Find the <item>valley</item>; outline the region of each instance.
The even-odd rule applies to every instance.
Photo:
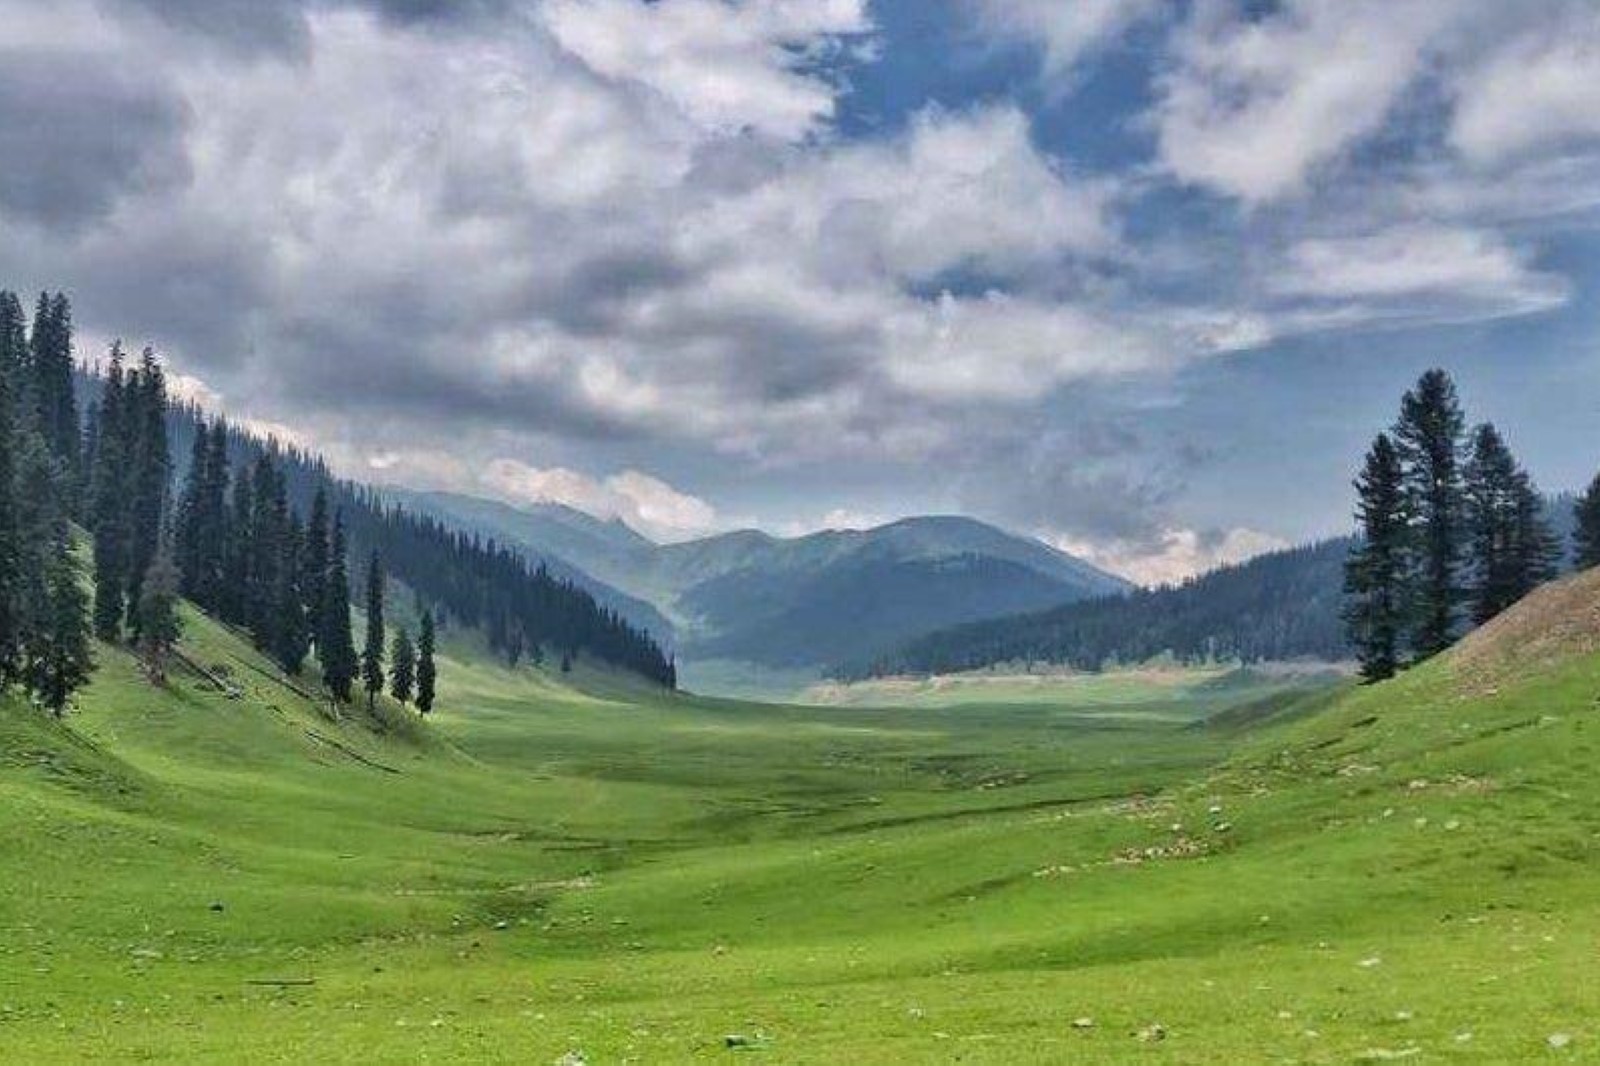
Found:
[[[1028,705],[1013,693],[907,708],[761,706],[669,693],[587,666],[568,676],[496,665],[467,642],[444,648],[440,708],[425,726],[381,701],[374,716],[304,702],[236,635],[191,612],[182,649],[198,663],[230,665],[242,696],[230,699],[190,673],[152,691],[126,655],[109,647],[78,711],[60,725],[9,702],[0,707],[0,928],[0,1045],[15,1062],[164,1058],[587,1062],[716,1060],[752,1047],[781,1062],[1117,1062],[1137,1054],[1184,1062],[1379,1060],[1423,1055],[1494,1063],[1592,1052],[1600,910],[1591,890],[1596,841],[1594,765],[1600,642],[1595,573],[1538,594],[1452,653],[1378,687],[1230,688],[1223,673],[1108,678]],[[1538,648],[1538,672],[1518,666],[1528,647]]]

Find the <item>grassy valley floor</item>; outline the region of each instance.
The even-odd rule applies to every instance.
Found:
[[[1198,677],[1134,691],[1135,678],[1084,687],[1078,698],[968,698],[893,709],[775,707],[665,695],[599,676],[577,684],[464,659],[444,663],[444,711],[424,727],[388,705],[338,719],[280,682],[234,635],[192,615],[185,652],[243,691],[234,699],[189,673],[159,693],[112,649],[79,712],[62,725],[0,703],[0,1051],[6,1061],[676,1062],[759,1055],[778,1063],[1274,1062],[1587,1060],[1600,1054],[1600,655],[1568,641],[1523,670],[1515,626],[1389,684],[1360,691]]]

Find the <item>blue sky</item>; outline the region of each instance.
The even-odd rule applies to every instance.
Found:
[[[1600,77],[1600,8],[1586,0],[677,0],[270,0],[0,0],[0,285],[72,289],[89,358],[117,335],[162,348],[188,394],[326,452],[351,476],[528,501],[560,500],[674,539],[751,524],[789,533],[935,511],[965,512],[1035,534],[1143,580],[1162,580],[1347,525],[1349,473],[1409,382],[1430,364],[1454,371],[1473,417],[1496,420],[1546,488],[1575,488],[1600,467]]]

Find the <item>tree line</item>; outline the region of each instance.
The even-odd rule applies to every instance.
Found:
[[[75,691],[85,683],[93,667],[89,631],[90,603],[73,543],[72,523],[81,505],[82,472],[76,401],[73,389],[72,327],[70,302],[62,295],[40,295],[31,325],[17,295],[0,290],[0,691],[17,688],[59,716]]]
[[[964,624],[927,634],[901,646],[836,668],[832,674],[843,681],[899,674],[940,674],[980,669],[1003,663],[1051,663],[1093,672],[1113,664],[1136,664],[1165,655],[1187,663],[1230,661],[1257,662],[1304,658],[1339,660],[1349,654],[1340,617],[1340,573],[1351,542],[1347,537],[1267,554],[1241,564],[1226,566],[1170,587],[1148,589],[1072,603],[1042,611]]]
[[[1345,567],[1347,629],[1365,680],[1378,682],[1447,648],[1472,626],[1487,622],[1559,572],[1565,548],[1553,530],[1543,497],[1492,422],[1469,428],[1454,382],[1444,370],[1432,369],[1403,396],[1395,426],[1375,437],[1355,482],[1359,534]],[[1600,479],[1599,475],[1574,505],[1573,557],[1579,569],[1600,565]]]
[[[244,632],[289,675],[300,674],[313,656],[332,700],[353,700],[358,680],[370,704],[382,690],[428,714],[435,702],[437,625],[445,618],[483,630],[491,647],[510,661],[558,653],[565,667],[584,652],[669,686],[676,685],[675,664],[648,635],[509,549],[385,504],[372,489],[333,478],[320,458],[253,435],[169,398],[163,368],[149,348],[133,361],[115,344],[103,374],[75,366],[71,304],[63,294],[41,295],[30,323],[16,294],[0,291],[0,688],[19,687],[59,715],[93,671],[91,636],[132,646],[154,681],[162,681],[180,634],[180,597]],[[389,573],[416,593],[417,638],[402,626],[386,641],[385,588]],[[352,584],[347,559],[366,555],[364,644],[358,655],[352,629]],[[75,524],[87,531],[94,581],[87,583],[74,541]],[[189,457],[180,472],[172,461],[175,446]],[[94,397],[80,416],[79,397]]]

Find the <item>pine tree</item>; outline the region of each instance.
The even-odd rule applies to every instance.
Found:
[[[20,571],[22,551],[17,525],[19,508],[16,457],[20,442],[18,420],[20,401],[18,390],[22,366],[24,338],[21,307],[13,293],[0,290],[0,693],[17,681],[22,643],[20,607]]]
[[[204,480],[200,493],[197,538],[197,551],[200,557],[199,584],[196,589],[197,602],[207,611],[220,612],[226,594],[224,589],[229,546],[227,500],[230,484],[230,471],[228,455],[228,429],[220,419],[214,424],[210,433]]]
[[[1596,475],[1584,494],[1575,503],[1575,527],[1573,536],[1576,565],[1580,570],[1600,566],[1600,475]]]
[[[416,672],[416,701],[419,712],[424,715],[430,713],[434,705],[436,693],[437,673],[435,658],[435,626],[432,612],[426,610],[421,613]]]
[[[361,668],[369,709],[373,706],[376,696],[383,689],[385,640],[384,617],[384,577],[379,555],[374,551],[370,558],[367,577],[366,620],[366,639],[361,661]]]
[[[207,563],[204,544],[204,498],[208,485],[211,439],[207,425],[203,421],[197,424],[192,445],[189,465],[176,507],[174,529],[174,556],[179,575],[182,594],[192,601],[203,604],[202,590],[206,584],[205,570]]]
[[[414,694],[416,675],[416,652],[408,632],[402,628],[394,638],[391,651],[390,684],[390,694],[403,705],[409,704]]]
[[[1460,456],[1465,423],[1453,381],[1443,370],[1433,369],[1424,373],[1414,388],[1405,395],[1393,438],[1405,467],[1409,504],[1417,530],[1415,554],[1417,568],[1413,588],[1415,615],[1411,647],[1417,658],[1426,658],[1449,646],[1456,634],[1459,608],[1463,597],[1460,572],[1465,539],[1463,526]]]
[[[253,563],[256,552],[253,538],[253,518],[255,507],[252,491],[252,479],[247,468],[242,467],[233,478],[228,511],[226,549],[224,556],[224,578],[218,611],[223,620],[235,625],[248,625],[254,599]]]
[[[129,420],[128,383],[124,373],[120,344],[114,344],[100,403],[95,463],[91,478],[89,518],[93,533],[94,598],[93,623],[94,633],[104,641],[117,641],[121,636],[129,579],[127,483],[129,476]]]
[[[320,640],[323,628],[321,616],[326,596],[326,587],[329,565],[329,557],[327,495],[324,487],[319,484],[313,500],[309,522],[305,534],[300,583],[308,632],[313,643]]]
[[[1363,678],[1370,683],[1394,676],[1402,661],[1407,616],[1407,587],[1412,539],[1408,499],[1404,486],[1404,473],[1398,452],[1387,434],[1379,434],[1367,455],[1361,475],[1355,483],[1358,495],[1357,520],[1362,534],[1346,565],[1347,619],[1352,644],[1356,647]]]
[[[273,656],[286,673],[294,676],[302,668],[311,641],[302,585],[303,547],[304,534],[293,515],[283,517],[278,568],[278,583],[275,596],[277,615]]]
[[[336,516],[334,521],[323,603],[319,616],[320,627],[316,635],[319,660],[325,684],[337,702],[350,703],[357,665],[351,632],[349,591],[345,536],[342,520]]]
[[[1486,423],[1474,431],[1465,476],[1465,522],[1471,538],[1468,573],[1471,579],[1470,596],[1474,622],[1480,624],[1489,621],[1553,575],[1557,552],[1555,539],[1544,519],[1541,500],[1528,475],[1518,465],[1495,426]]]
[[[31,398],[38,419],[37,425],[47,447],[61,465],[65,479],[64,491],[69,505],[75,485],[81,440],[72,381],[74,364],[71,304],[65,295],[41,293],[37,302],[30,342],[29,362],[32,381]]]
[[[140,597],[137,607],[137,646],[148,677],[155,685],[165,685],[168,661],[181,634],[181,620],[178,613],[180,575],[169,551],[162,547],[157,553],[140,584]]]
[[[28,654],[28,684],[43,705],[59,718],[63,715],[72,694],[88,680],[93,667],[89,642],[89,599],[83,588],[80,572],[64,539],[49,555],[44,574],[46,612]]]
[[[128,451],[131,461],[131,483],[124,487],[127,494],[128,557],[127,561],[129,626],[138,636],[137,611],[143,580],[162,545],[171,476],[171,463],[166,430],[167,400],[164,374],[151,348],[143,350],[138,371],[131,377],[128,392]]]

